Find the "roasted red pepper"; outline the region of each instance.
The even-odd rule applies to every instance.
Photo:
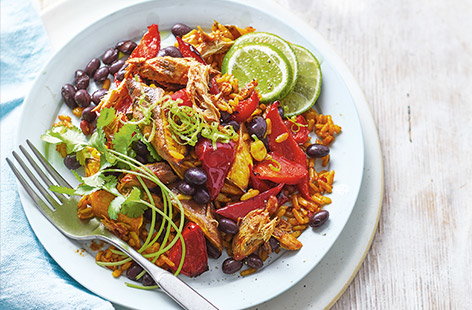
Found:
[[[283,188],[284,184],[279,184],[279,185],[256,196],[247,200],[230,204],[220,209],[216,210],[216,213],[222,216],[236,221],[240,218],[242,218],[252,211],[256,209],[260,209],[265,207],[267,200],[272,196],[276,196]]]
[[[312,200],[312,199],[309,192],[309,181],[308,174],[301,183],[297,184],[298,191],[302,194],[302,196],[306,199]]]
[[[260,191],[261,192],[269,190],[271,187],[267,182],[261,179],[257,178],[255,174],[254,175],[253,167],[251,167],[250,180],[251,186],[252,188]]]
[[[284,157],[279,155],[276,153],[269,153],[269,156],[271,156],[271,160],[265,160],[257,164],[254,168],[254,174],[260,179],[264,180],[268,180],[276,183],[295,184],[301,183],[306,177],[308,173],[306,165],[307,164],[303,165],[293,161],[288,160]]]
[[[182,89],[178,91],[171,95],[171,99],[174,100],[181,99],[182,103],[177,104],[180,106],[185,106],[192,107],[192,102],[191,102],[189,97],[188,94],[185,89]]]
[[[176,39],[178,43],[178,47],[183,57],[190,57],[195,59],[201,63],[206,64],[201,55],[196,48],[192,45],[184,41],[183,41],[181,37],[176,37]]]
[[[195,145],[195,151],[197,156],[202,163],[202,166],[206,173],[208,178],[206,185],[212,200],[218,195],[224,185],[225,179],[235,158],[235,148],[233,142],[227,143],[216,143],[216,148],[213,148],[212,142],[207,139],[202,139]]]
[[[257,93],[258,92],[253,91],[251,95],[248,99],[243,100],[239,102],[235,109],[235,111],[232,115],[232,119],[240,123],[244,122],[245,121],[250,117],[257,107],[259,103],[259,97]]]
[[[303,144],[308,140],[309,136],[309,131],[307,126],[307,122],[303,116],[302,115],[298,115],[294,120],[294,122],[293,122],[289,120],[285,120],[284,123],[286,126],[290,131],[295,141],[299,144]]]
[[[267,136],[270,150],[273,152],[285,157],[287,159],[298,163],[306,166],[306,155],[292,136],[282,120],[278,111],[278,103],[277,101],[269,107],[266,116],[271,122],[271,133]],[[285,140],[278,142],[275,140],[279,137],[287,133],[288,135]]]
[[[147,59],[156,57],[160,49],[160,34],[158,29],[158,25],[154,24],[148,26],[148,30],[143,36],[137,47],[133,51],[130,56],[130,58],[143,57]]]
[[[185,243],[186,251],[184,262],[181,272],[183,274],[190,277],[194,277],[199,275],[208,270],[208,259],[206,241],[203,232],[199,226],[192,222],[188,222],[182,231],[182,235]],[[182,249],[181,240],[178,240],[174,245],[167,253],[168,258],[176,265],[170,268],[175,272],[179,266],[182,255]]]

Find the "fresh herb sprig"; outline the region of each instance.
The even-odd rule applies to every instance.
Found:
[[[73,172],[80,184],[74,189],[51,185],[50,190],[70,195],[87,195],[99,190],[105,190],[116,196],[110,204],[108,214],[110,218],[116,220],[119,214],[123,214],[129,217],[140,217],[148,207],[153,211],[148,236],[138,251],[142,253],[154,245],[163,233],[163,239],[156,252],[143,254],[154,263],[161,254],[165,253],[180,239],[182,246],[182,256],[175,274],[179,274],[183,265],[185,257],[185,244],[182,234],[185,219],[183,207],[176,195],[147,167],[129,155],[134,155],[131,148],[132,142],[139,139],[146,143],[153,159],[159,158],[153,147],[144,138],[135,123],[125,123],[114,136],[111,142],[111,147],[107,147],[104,128],[117,119],[115,108],[104,108],[97,120],[97,129],[88,141],[76,126],[59,126],[47,131],[41,138],[46,142],[54,144],[65,143],[68,154],[81,152],[88,147],[96,149],[100,153],[101,165],[99,171],[91,176],[83,177],[74,171]],[[117,190],[118,179],[112,175],[106,175],[111,172],[129,173],[136,176],[149,201],[142,199],[142,192],[138,187],[134,187],[126,196]],[[157,207],[151,194],[143,179],[147,179],[158,186],[162,195],[162,210]],[[96,262],[102,266],[118,266],[132,260],[123,253],[118,251],[125,258],[117,262]],[[179,211],[180,215],[178,227],[173,220],[173,210],[175,206]],[[157,214],[161,215],[162,219],[160,227],[155,235]],[[169,243],[170,231],[175,230],[176,236]],[[117,168],[113,168],[116,164]]]

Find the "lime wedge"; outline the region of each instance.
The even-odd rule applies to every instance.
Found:
[[[300,114],[306,111],[314,105],[319,96],[321,90],[322,76],[320,65],[315,56],[307,49],[298,45],[292,44],[291,45],[296,56],[299,68],[294,89],[284,98],[281,100],[281,104],[284,110],[284,113],[287,117]]]
[[[252,43],[248,44],[244,44],[232,47],[224,57],[222,65],[222,72],[231,74],[237,78],[241,86],[245,85],[255,79],[258,81],[258,90],[261,97],[261,101],[266,102],[285,97],[291,90],[291,83],[294,76],[289,62],[283,53],[278,49],[269,44],[259,43],[255,44]]]
[[[253,32],[244,35],[239,38],[235,41],[233,46],[237,47],[244,44],[257,44],[261,43],[270,45],[281,51],[287,59],[290,65],[294,78],[290,82],[289,87],[288,85],[289,90],[293,89],[295,85],[298,74],[298,65],[296,56],[290,44],[283,39],[276,35],[270,33],[264,32]],[[282,99],[280,97],[276,99]]]

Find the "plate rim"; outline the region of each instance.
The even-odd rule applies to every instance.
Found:
[[[295,26],[287,23],[287,26],[300,31],[303,29],[310,33],[303,35],[308,41],[322,43],[323,47],[319,49],[324,51],[323,55],[328,52],[330,60],[336,70],[334,71],[340,75],[348,90],[353,102],[363,102],[366,106],[366,101],[359,86],[344,62],[333,49],[329,43],[313,28],[305,22],[297,18],[293,13],[284,11],[284,14],[288,15]],[[55,57],[65,49],[69,43],[82,33],[102,22],[108,16],[104,16],[84,27],[53,53],[50,59],[40,71],[40,73],[33,83],[33,86],[24,100],[25,106],[30,102],[33,91],[45,69]],[[362,181],[362,176],[364,165],[365,151],[362,147],[362,166],[360,167],[361,173],[355,185],[355,194],[354,201],[344,224],[335,239],[329,246],[325,254],[330,250],[338,238],[348,221],[353,210],[359,194]],[[303,276],[293,283],[269,298],[247,305],[250,307],[271,299],[281,294],[290,288],[308,274],[321,261],[323,257],[321,257],[318,262],[308,269]],[[263,4],[269,3],[264,0],[257,4],[248,1],[224,0],[228,2],[249,7],[253,9],[259,10],[263,9]],[[136,7],[149,5],[149,3],[154,3],[159,4],[159,1],[145,1],[130,5],[115,11],[111,14],[119,14]],[[356,114],[356,121],[361,129],[360,138],[364,146],[363,127],[360,118],[357,104],[353,104]],[[31,227],[33,226],[29,213],[25,206],[25,197],[24,192],[20,196],[24,210],[26,214]],[[278,10],[282,9],[277,3],[269,2],[272,7],[269,13],[273,14]],[[19,140],[21,134],[21,127],[19,127],[16,133],[16,142],[23,142]],[[67,269],[60,263],[60,260],[55,260],[60,266],[69,273]],[[78,282],[94,292],[88,285],[77,280]],[[23,122],[26,114],[22,110],[21,119]],[[42,240],[38,238],[43,246],[47,249],[47,247]],[[107,296],[105,299],[115,302],[117,302]],[[315,36],[317,39],[307,39],[311,36]],[[357,92],[355,97],[352,92]],[[56,256],[50,253],[52,257]]]

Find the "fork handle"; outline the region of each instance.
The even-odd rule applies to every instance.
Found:
[[[136,262],[144,268],[165,293],[185,309],[194,310],[218,310],[218,308],[181,280],[169,272],[157,266],[151,262],[120,239],[114,236],[97,236],[98,238],[110,243],[117,247],[127,254]]]

